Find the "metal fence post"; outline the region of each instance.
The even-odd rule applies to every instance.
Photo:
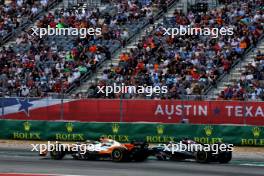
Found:
[[[123,94],[121,95],[120,104],[120,122],[123,122]]]
[[[183,123],[183,119],[185,118],[185,114],[184,103],[182,99],[181,101],[182,111],[181,118],[181,122],[179,123]],[[189,119],[188,120],[189,122]]]
[[[63,96],[61,99],[61,104],[60,115],[60,119],[63,120],[64,118],[63,119],[64,113],[63,105],[64,101],[63,103]]]
[[[3,97],[1,97],[1,104],[2,108],[0,109],[2,109],[1,118],[4,119],[4,102],[5,98]]]
[[[246,111],[246,102],[247,100],[248,101],[247,97],[246,97],[246,101],[245,101],[243,101],[243,120],[244,126],[248,125],[246,123],[246,113],[245,115]]]

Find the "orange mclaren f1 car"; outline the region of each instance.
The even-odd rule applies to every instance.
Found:
[[[101,137],[99,141],[87,141],[83,143],[78,143],[69,145],[63,144],[58,143],[49,149],[48,148],[40,151],[40,156],[46,156],[50,153],[51,158],[58,160],[63,159],[66,154],[71,155],[74,159],[81,160],[111,160],[116,162],[127,161],[142,161],[146,160],[151,153],[149,149],[149,145],[145,142],[134,142],[122,144],[114,140]]]

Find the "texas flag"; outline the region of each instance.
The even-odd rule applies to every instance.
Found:
[[[120,121],[120,105],[119,101],[109,101],[105,100],[101,101],[95,100],[66,99],[38,98],[0,98],[0,118],[3,119],[29,120],[56,120],[85,121],[110,122]]]
[[[1,98],[0,101],[0,114],[2,118],[3,119],[7,119],[36,120],[60,120],[60,115],[62,112],[63,107],[68,103],[74,100],[65,100],[46,98],[40,98],[36,99],[32,98]]]

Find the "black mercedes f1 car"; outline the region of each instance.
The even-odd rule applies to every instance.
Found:
[[[167,144],[160,144],[152,148],[152,152],[155,157],[159,160],[169,160],[167,159],[180,161],[188,159],[195,159],[197,162],[202,163],[215,162],[224,163],[228,163],[232,158],[232,150],[233,145],[231,144],[220,143],[212,144],[205,144],[199,143],[189,139],[185,139],[177,143],[173,142],[171,142]]]

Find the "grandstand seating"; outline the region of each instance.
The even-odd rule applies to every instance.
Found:
[[[0,5],[0,44],[2,44],[10,38],[13,34],[17,32],[18,29],[22,29],[27,26],[30,22],[34,21],[40,14],[42,11],[46,10],[56,2],[56,0],[46,0],[36,1],[34,0],[30,1],[22,0],[18,0],[16,1],[12,1],[9,3],[4,4]]]
[[[196,11],[190,11],[187,15],[176,10],[173,17],[163,17],[163,24],[158,24],[149,35],[145,36],[128,52],[124,52],[119,56],[120,60],[119,65],[103,71],[103,79],[99,81],[98,85],[113,85],[113,83],[129,85],[158,86],[166,85],[170,89],[168,94],[150,96],[132,94],[117,94],[106,97],[102,94],[97,94],[97,85],[92,85],[87,92],[89,98],[136,98],[181,99],[194,95],[198,97],[205,94],[211,88],[217,86],[218,79],[224,74],[228,75],[233,66],[239,62],[248,49],[255,46],[263,34],[263,24],[264,14],[260,8],[264,3],[258,0],[248,2],[243,0],[230,3],[203,13],[204,9]],[[105,60],[110,59],[120,47],[126,47],[127,42],[149,22],[153,23],[154,17],[158,12],[155,8],[166,10],[166,6],[173,0],[151,1],[110,1],[99,8],[89,7],[87,9],[77,8],[60,9],[42,16],[36,21],[35,26],[45,28],[61,23],[68,27],[99,27],[103,29],[102,36],[88,36],[84,39],[72,36],[46,36],[41,39],[37,36],[32,36],[30,28],[18,34],[13,45],[3,48],[0,52],[0,92],[6,96],[39,97],[48,96],[52,94],[68,93],[81,84],[82,78],[88,78],[88,75],[95,73],[100,65],[103,65]],[[246,66],[241,80],[237,80],[220,93],[219,99],[231,100],[229,99],[244,100],[246,95],[254,99],[264,97],[262,79],[263,81],[263,51],[258,51],[255,62]],[[29,20],[35,19],[53,0],[41,1],[33,1],[29,5],[24,0],[19,0],[8,5],[0,5],[0,38],[2,42],[10,33],[24,25]],[[164,28],[174,28],[185,24],[191,27],[221,27],[226,26],[234,28],[234,35],[215,38],[208,36],[178,36],[174,38],[164,35]]]
[[[27,32],[23,32],[17,37],[14,45],[4,49],[0,52],[1,66],[1,84],[2,92],[10,96],[46,96],[50,93],[55,93],[66,92],[73,84],[77,86],[80,77],[90,72],[95,71],[96,67],[106,59],[118,48],[122,45],[125,45],[124,41],[128,38],[122,38],[122,32],[126,30],[129,34],[129,37],[140,30],[152,17],[156,12],[153,11],[155,3],[145,5],[140,3],[134,4],[123,1],[121,3],[117,2],[107,4],[99,9],[92,8],[83,11],[81,7],[77,9],[62,9],[54,13],[49,13],[36,22],[37,27],[47,27],[52,23],[56,23],[63,21],[65,25],[72,27],[79,22],[94,27],[101,27],[107,28],[99,38],[87,36],[87,38],[83,39],[66,36],[50,36],[40,39],[36,36],[32,36],[30,28]],[[93,20],[97,22],[93,25]]]
[[[212,10],[204,14],[198,12],[194,13],[190,12],[186,15],[176,12],[174,18],[165,18],[163,24],[159,26],[149,35],[145,37],[140,41],[135,49],[132,49],[130,53],[123,53],[120,57],[120,62],[118,67],[104,71],[104,79],[100,81],[99,85],[113,85],[113,83],[132,85],[167,85],[170,93],[163,96],[157,95],[150,98],[169,98],[178,99],[185,98],[185,95],[194,95],[196,96],[203,95],[210,86],[215,86],[219,77],[225,73],[229,72],[233,64],[239,62],[242,56],[249,47],[256,44],[258,40],[263,33],[263,12],[258,10],[260,4],[251,4],[254,2],[244,2],[240,1],[217,9]],[[208,27],[217,27],[228,26],[234,28],[234,35],[228,36],[221,36],[216,39],[206,36],[180,36],[173,39],[167,36],[163,36],[163,27],[179,27],[179,25],[199,26]],[[119,95],[108,96],[108,98],[119,98],[122,96],[125,98],[147,98],[146,96],[131,94]],[[103,94],[97,94],[97,88],[94,84],[89,91],[89,97],[107,97]],[[122,55],[126,55],[128,59],[124,60]]]
[[[264,100],[264,63],[263,61],[264,57],[263,48],[262,49],[262,50],[263,51],[259,50],[254,51],[253,57],[252,59],[253,61],[246,64],[241,67],[243,68],[239,68],[239,77],[236,78],[238,79],[230,79],[230,80],[226,85],[223,90],[219,90],[219,93],[218,100],[249,100],[253,101]],[[262,42],[260,46],[260,47],[264,46],[264,42]]]

